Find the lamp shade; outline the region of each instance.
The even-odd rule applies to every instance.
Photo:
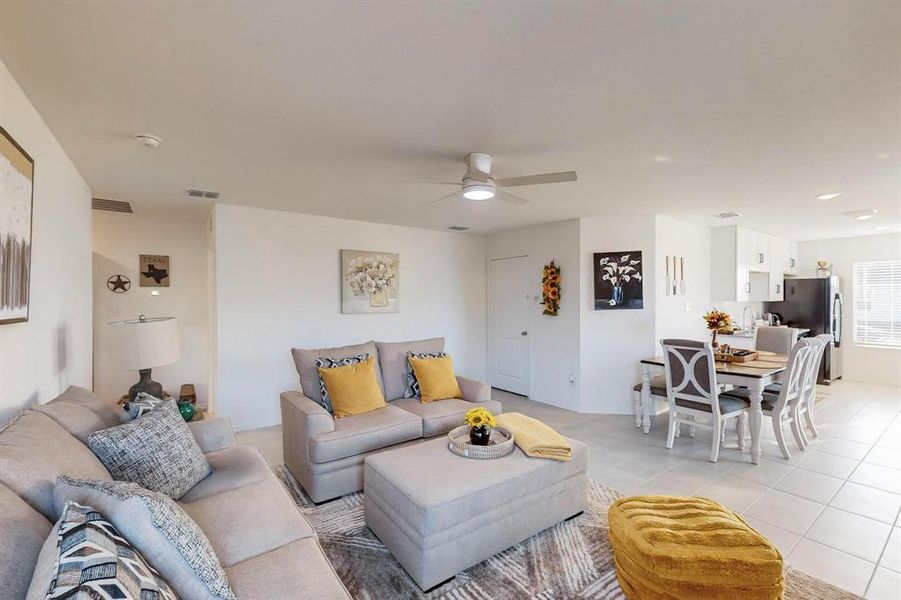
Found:
[[[110,353],[113,361],[120,369],[136,370],[147,369],[176,362],[180,357],[177,322],[174,317],[143,318],[143,316],[136,320],[127,320],[110,323],[111,334]]]

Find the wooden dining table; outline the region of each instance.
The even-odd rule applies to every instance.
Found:
[[[761,453],[760,446],[760,437],[763,414],[761,406],[763,392],[768,385],[781,381],[786,368],[787,356],[773,353],[760,351],[758,359],[749,363],[734,363],[715,361],[717,383],[749,388],[750,394],[749,424],[751,439],[750,451],[752,463],[758,464]],[[650,432],[650,416],[652,412],[650,381],[655,373],[664,373],[664,357],[658,356],[641,360],[642,370],[641,404],[642,412],[642,429],[645,434]]]

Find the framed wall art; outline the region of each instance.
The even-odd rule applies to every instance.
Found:
[[[4,129],[0,126],[0,324],[25,322],[29,319],[32,239],[34,161]]]
[[[139,255],[139,281],[140,287],[170,287],[170,261],[169,256],[161,255]]]
[[[643,309],[642,255],[641,251],[594,253],[593,257],[594,271],[594,310],[637,309]]]
[[[389,313],[399,312],[399,254],[391,253],[352,250],[341,250],[341,312],[345,314]]]

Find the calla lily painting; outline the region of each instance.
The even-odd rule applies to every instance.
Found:
[[[595,310],[626,309],[643,309],[642,255],[641,251],[624,252],[595,253],[593,257],[594,269],[594,294]]]

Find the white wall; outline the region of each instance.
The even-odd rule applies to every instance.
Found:
[[[83,179],[4,65],[0,61],[0,124],[35,161],[30,302],[29,322],[0,325],[0,423],[11,417],[23,406],[49,401],[72,384],[91,387],[91,303],[91,193]]]
[[[486,241],[482,237],[227,205],[216,205],[214,221],[216,310],[216,413],[231,417],[237,429],[246,429],[279,423],[279,392],[300,387],[290,352],[291,347],[317,347],[350,344],[373,339],[389,341],[445,336],[458,374],[484,379],[486,360]],[[345,315],[340,312],[340,249],[360,249],[400,253],[400,313]]]
[[[898,375],[901,371],[901,349],[872,348],[855,345],[853,335],[853,263],[858,262],[901,259],[901,235],[897,234],[880,235],[802,242],[799,247],[800,265],[802,269],[800,276],[809,277],[815,276],[816,261],[823,259],[833,264],[833,274],[841,277],[845,308],[843,314],[845,326],[843,347],[844,378],[850,380],[898,385]]]
[[[580,325],[581,412],[623,414],[632,414],[631,393],[633,385],[640,380],[639,360],[656,354],[655,333],[655,312],[657,284],[653,275],[656,271],[655,217],[604,217],[580,219],[581,320]],[[593,252],[642,251],[644,308],[640,310],[594,310],[593,289]]]
[[[528,326],[530,346],[530,397],[534,400],[574,410],[580,409],[579,358],[580,284],[581,280],[579,244],[580,228],[578,219],[512,230],[490,236],[488,240],[488,258],[506,258],[526,255],[530,260],[532,306]],[[543,266],[552,259],[560,266],[562,277],[560,309],[556,317],[542,315],[543,307],[535,300],[541,298],[541,282]],[[569,383],[570,374],[575,379],[574,383]]]
[[[120,397],[138,378],[137,372],[121,370],[114,367],[109,354],[108,341],[109,322],[146,316],[175,316],[178,322],[181,359],[174,364],[153,368],[153,376],[172,396],[177,396],[181,383],[195,383],[199,405],[206,405],[208,401],[210,314],[209,304],[208,221],[177,215],[166,218],[117,213],[94,211],[93,219],[94,229],[93,277],[94,285],[94,390],[105,397]],[[169,255],[170,259],[170,288],[139,287],[139,254]],[[125,274],[133,284],[127,293],[113,293],[107,288],[106,281],[113,274]],[[151,296],[151,290],[160,292],[158,297]]]
[[[656,265],[655,342],[665,338],[706,339],[710,337],[702,317],[710,304],[711,284],[711,235],[710,228],[659,215],[656,219]],[[666,256],[684,257],[685,275],[685,294],[677,287],[678,294],[673,295],[671,283],[669,296],[666,292]],[[677,278],[671,261],[670,278],[679,280],[682,274],[680,265]]]

